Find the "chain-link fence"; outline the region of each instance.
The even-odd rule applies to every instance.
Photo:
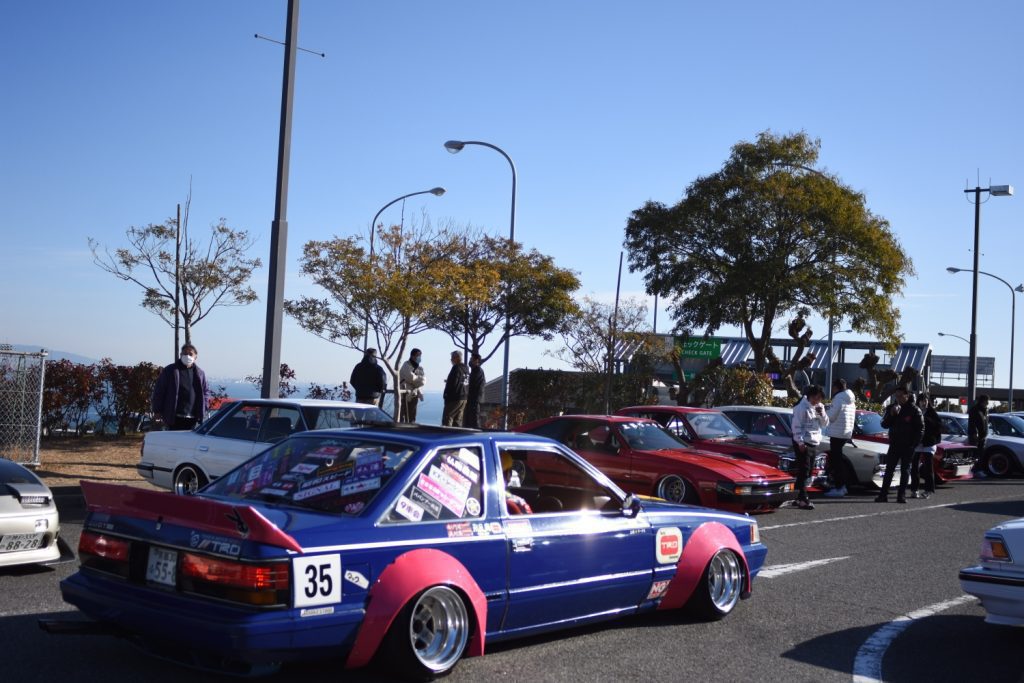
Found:
[[[31,466],[39,466],[39,448],[46,351],[32,353],[18,352],[0,347],[0,457]]]

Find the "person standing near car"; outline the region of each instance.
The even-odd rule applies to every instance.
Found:
[[[826,433],[830,440],[830,447],[826,465],[826,476],[832,483],[832,488],[825,493],[825,497],[842,497],[847,494],[846,481],[847,470],[843,454],[843,447],[852,437],[855,423],[856,405],[854,393],[848,389],[845,379],[837,378],[832,382],[832,402],[827,412],[829,422]]]
[[[480,429],[480,410],[479,405],[486,382],[486,378],[481,366],[482,358],[479,353],[473,353],[470,360],[470,373],[466,406],[463,423],[464,427]]]
[[[399,372],[402,401],[402,421],[410,423],[416,422],[418,403],[423,400],[422,388],[425,383],[425,372],[421,365],[422,351],[417,348],[412,348],[409,359],[401,367]]]
[[[920,444],[915,451],[910,476],[911,498],[920,498],[927,499],[935,492],[934,477],[934,461],[937,445],[941,440],[942,426],[941,420],[931,403],[931,399],[927,393],[923,393],[918,396],[917,403],[918,408],[922,411],[924,424],[924,433]],[[919,478],[923,478],[923,489],[919,492]]]
[[[900,387],[895,390],[892,402],[884,412],[881,424],[889,430],[889,448],[887,453],[881,491],[874,501],[882,503],[888,502],[888,494],[893,478],[896,465],[900,465],[900,477],[896,502],[902,504],[906,503],[905,494],[909,473],[915,450],[922,440],[925,426],[922,412],[911,399],[907,388]]]
[[[460,427],[463,423],[463,415],[467,401],[470,370],[462,361],[462,354],[458,351],[452,351],[451,356],[452,368],[447,376],[443,393],[444,407],[442,426],[453,426]]]
[[[353,368],[350,379],[350,383],[355,391],[356,402],[372,405],[378,405],[386,389],[386,377],[384,369],[378,363],[375,348],[366,348],[363,359]]]
[[[186,343],[182,346],[178,360],[174,363],[164,367],[157,379],[151,399],[151,407],[154,414],[162,417],[165,430],[191,430],[205,418],[210,393],[205,373],[196,363],[198,352],[194,345]]]
[[[808,478],[811,476],[816,450],[822,439],[822,430],[829,425],[829,418],[822,403],[823,397],[823,388],[813,384],[806,387],[803,398],[793,409],[792,423],[793,445],[795,457],[795,469],[797,496],[794,506],[806,510],[814,510],[814,505],[810,501],[806,490]]]
[[[975,478],[987,478],[988,459],[985,453],[985,445],[988,433],[988,412],[989,396],[981,393],[968,412],[968,442],[976,447],[977,460],[972,472]]]

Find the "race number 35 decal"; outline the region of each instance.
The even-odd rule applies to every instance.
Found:
[[[292,567],[294,607],[304,607],[340,603],[342,595],[340,554],[328,554],[294,558]]]

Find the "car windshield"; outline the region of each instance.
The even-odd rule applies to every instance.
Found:
[[[999,425],[997,421],[993,421],[993,430],[997,435],[1019,437],[1024,437],[1024,420],[1017,416],[1011,415],[1002,415],[997,418],[1004,423]]]
[[[203,489],[202,494],[236,499],[269,501],[316,510],[356,515],[365,507],[412,456],[416,449],[409,446],[353,436],[322,437],[305,434],[286,439],[236,468]]]
[[[348,428],[368,424],[393,423],[392,418],[385,412],[374,406],[364,407],[304,407],[303,411],[309,430]]]
[[[618,427],[623,437],[631,449],[638,450],[662,450],[687,448],[686,443],[676,437],[656,423],[652,422],[632,422],[628,423],[620,423]]]
[[[701,412],[699,413],[689,413],[688,418],[693,429],[701,439],[733,438],[743,437],[743,432],[730,419],[723,414],[715,412]]]
[[[958,416],[941,416],[941,420],[943,425],[943,433],[958,436],[967,436],[967,418]]]
[[[866,413],[858,413],[856,416],[856,426],[863,435],[887,434],[888,430],[881,425],[881,416],[872,412]]]

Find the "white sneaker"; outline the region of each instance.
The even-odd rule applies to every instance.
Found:
[[[825,497],[834,498],[843,497],[847,494],[847,490],[845,486],[837,488],[833,488],[823,494]]]

